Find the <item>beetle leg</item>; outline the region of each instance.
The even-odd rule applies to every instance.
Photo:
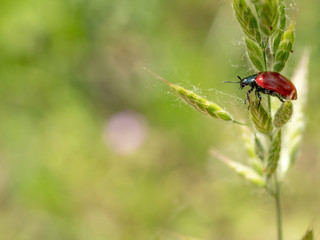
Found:
[[[253,87],[247,91],[247,97],[244,102],[245,105],[247,101],[249,102],[248,109],[249,111],[250,105],[250,93],[253,91],[254,87]]]
[[[261,103],[261,96],[259,92],[258,91],[256,92],[259,99],[258,105],[257,107],[258,109]]]
[[[284,102],[284,100],[280,98],[278,94],[276,95],[281,102]]]
[[[253,90],[253,88],[252,88],[248,90],[247,93],[247,97],[244,102],[245,105],[248,100],[250,103],[250,94]]]

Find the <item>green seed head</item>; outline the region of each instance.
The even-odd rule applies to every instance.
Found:
[[[274,35],[274,37],[272,43],[272,49],[274,56],[276,55],[278,47],[279,47],[281,39],[285,29],[286,25],[286,20],[285,9],[284,2],[285,1],[281,0],[279,2],[279,12],[280,16],[279,27],[276,31]]]
[[[279,22],[279,9],[278,4],[276,0],[265,0],[264,4],[262,6],[260,14],[260,28],[263,33],[268,36],[269,36],[278,28]]]
[[[276,35],[273,40],[272,45],[272,50],[274,54],[275,55],[277,51],[280,44],[283,33],[282,31],[278,31]]]
[[[283,34],[281,38],[281,40],[278,47],[275,45],[278,44],[274,42],[274,47],[273,45],[275,57],[275,64],[273,70],[277,72],[278,72],[282,71],[285,66],[286,63],[292,50],[294,41],[295,40],[294,29],[294,22],[292,22],[287,30]]]
[[[253,41],[247,37],[245,37],[245,42],[247,47],[248,53],[249,58],[258,71],[263,71],[263,53],[261,48],[260,45]]]
[[[261,104],[258,108],[259,102],[259,100],[251,100],[250,105],[250,112],[251,118],[257,131],[268,135],[269,134],[270,134],[273,128],[272,124],[272,120],[269,114],[264,108]]]
[[[177,92],[179,96],[194,108],[202,113],[206,114],[214,118],[221,119],[225,121],[234,121],[233,118],[230,113],[229,113],[224,110],[219,106],[214,103],[211,102],[191,91],[185,89],[179,86],[170,83],[169,86]]]
[[[277,54],[276,57],[276,61],[281,62],[286,62],[289,56],[289,51],[288,51],[284,48],[285,49],[278,48],[280,49]],[[288,45],[284,45],[285,48]],[[281,48],[281,43],[280,46]]]
[[[166,84],[180,96],[185,102],[189,104],[194,108],[202,113],[206,114],[214,118],[221,119],[225,121],[236,123],[242,125],[248,125],[235,120],[234,120],[230,113],[229,113],[222,108],[216,104],[209,101],[195,93],[172,83],[161,77],[155,73],[148,69],[146,69],[146,70],[157,78],[164,82]]]
[[[264,161],[265,155],[265,150],[260,140],[255,133],[254,138],[254,146],[255,152],[258,158],[262,161]]]
[[[261,36],[256,18],[253,14],[250,7],[247,4],[245,0],[233,0],[233,5],[235,12],[236,16],[241,27],[246,36],[259,43],[261,42]]]
[[[283,103],[282,104],[280,108],[279,108],[274,117],[274,119],[273,123],[276,128],[279,128],[286,124],[291,118],[293,111],[293,106],[291,101],[287,101]]]
[[[271,143],[269,155],[267,164],[266,173],[268,178],[270,178],[277,168],[280,155],[281,145],[281,129],[280,129],[275,133],[274,132],[273,137]]]
[[[280,0],[279,3],[279,12],[280,16],[279,29],[280,31],[284,31],[284,30],[286,26],[286,20],[285,9],[284,0]]]
[[[287,30],[288,31],[285,31],[282,37],[282,40],[287,40],[291,42],[292,42],[293,45],[295,38],[295,25],[294,21],[292,21]]]
[[[273,70],[277,72],[281,72],[285,66],[285,62],[279,62],[275,64],[273,68]]]

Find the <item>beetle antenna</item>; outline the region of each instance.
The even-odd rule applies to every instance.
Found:
[[[242,82],[242,78],[239,76],[237,77],[241,80],[237,82],[229,81],[223,81],[223,83],[241,83]]]
[[[223,83],[241,83],[239,82],[227,81],[223,81]]]
[[[230,81],[223,81],[223,83],[240,83],[241,81],[236,82]]]

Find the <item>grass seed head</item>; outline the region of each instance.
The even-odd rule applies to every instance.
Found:
[[[279,45],[275,54],[275,64],[273,70],[277,72],[281,72],[285,66],[286,63],[292,50],[295,38],[295,33],[294,20],[283,34],[280,41]],[[274,48],[276,47],[275,45]]]
[[[285,101],[281,106],[276,113],[274,117],[274,119],[273,123],[276,128],[279,128],[283,126],[291,119],[293,111],[293,106],[291,101]]]
[[[235,123],[241,125],[248,125],[235,120],[234,119],[231,114],[216,104],[206,99],[191,91],[179,86],[172,83],[163,78],[150,70],[145,68],[146,72],[147,71],[162,81],[166,84],[180,96],[185,102],[189,104],[194,108],[202,113],[206,114],[214,118],[220,119],[226,121]]]
[[[276,0],[265,0],[262,6],[260,16],[260,28],[263,33],[267,36],[271,36],[274,31],[278,28],[279,22],[279,9],[278,4]]]
[[[280,44],[280,42],[286,26],[286,20],[285,9],[284,0],[280,0],[279,3],[279,12],[280,16],[279,27],[276,31],[274,35],[275,35],[272,42],[272,50],[274,55],[276,55],[278,48]]]
[[[282,133],[281,129],[279,129],[273,135],[269,152],[269,154],[266,171],[267,177],[270,178],[276,170],[278,165],[278,162],[280,157],[281,143],[281,139]]]
[[[275,55],[276,55],[278,48],[280,44],[283,33],[281,30],[280,31],[276,31],[278,32],[276,33],[272,43],[272,50],[274,54]]]
[[[265,151],[264,147],[261,142],[257,135],[255,133],[254,138],[254,146],[255,152],[258,158],[263,162],[264,160],[265,155]]]
[[[209,101],[193,92],[171,83],[168,83],[168,84],[185,102],[189,104],[194,108],[202,113],[206,114],[214,118],[221,119],[225,121],[234,121],[234,120],[230,113],[229,113],[222,108],[216,104],[210,101]]]
[[[245,37],[245,42],[247,47],[248,53],[249,58],[258,71],[262,71],[264,70],[263,63],[264,62],[263,57],[263,53],[261,48],[259,44],[258,44],[247,37]]]
[[[285,7],[284,0],[279,0],[279,12],[280,16],[279,29],[284,31],[286,24],[286,20]]]
[[[258,23],[256,18],[253,14],[251,9],[247,4],[245,0],[233,0],[233,7],[235,11],[236,16],[241,27],[246,36],[259,43],[261,42],[261,35],[259,30]]]
[[[268,135],[272,132],[273,128],[272,123],[272,119],[268,112],[266,111],[262,105],[261,104],[258,108],[259,102],[259,100],[253,100],[253,98],[250,102],[250,113],[252,121],[257,131]]]

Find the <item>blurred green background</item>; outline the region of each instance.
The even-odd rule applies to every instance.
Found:
[[[96,240],[166,239],[165,232],[175,232],[183,235],[205,239],[269,240],[276,238],[276,231],[273,200],[263,192],[256,190],[219,162],[208,155],[208,148],[214,146],[233,159],[245,162],[246,158],[238,127],[205,117],[179,101],[176,96],[167,93],[169,89],[142,68],[147,67],[169,80],[190,89],[194,89],[239,116],[245,116],[247,110],[241,103],[246,93],[234,85],[221,84],[225,80],[235,80],[237,75],[245,76],[253,73],[245,58],[241,30],[234,16],[230,1],[212,0],[31,0],[17,1],[1,0],[0,22],[0,238],[23,240],[87,239]],[[284,183],[283,192],[284,229],[286,239],[299,239],[310,225],[319,226],[320,168],[319,163],[320,129],[319,98],[320,54],[320,4],[318,0],[306,1],[287,1],[291,17],[297,5],[299,9],[296,27],[296,40],[293,53],[283,74],[290,77],[306,46],[311,49],[309,103],[306,110],[308,123],[299,158]]]

